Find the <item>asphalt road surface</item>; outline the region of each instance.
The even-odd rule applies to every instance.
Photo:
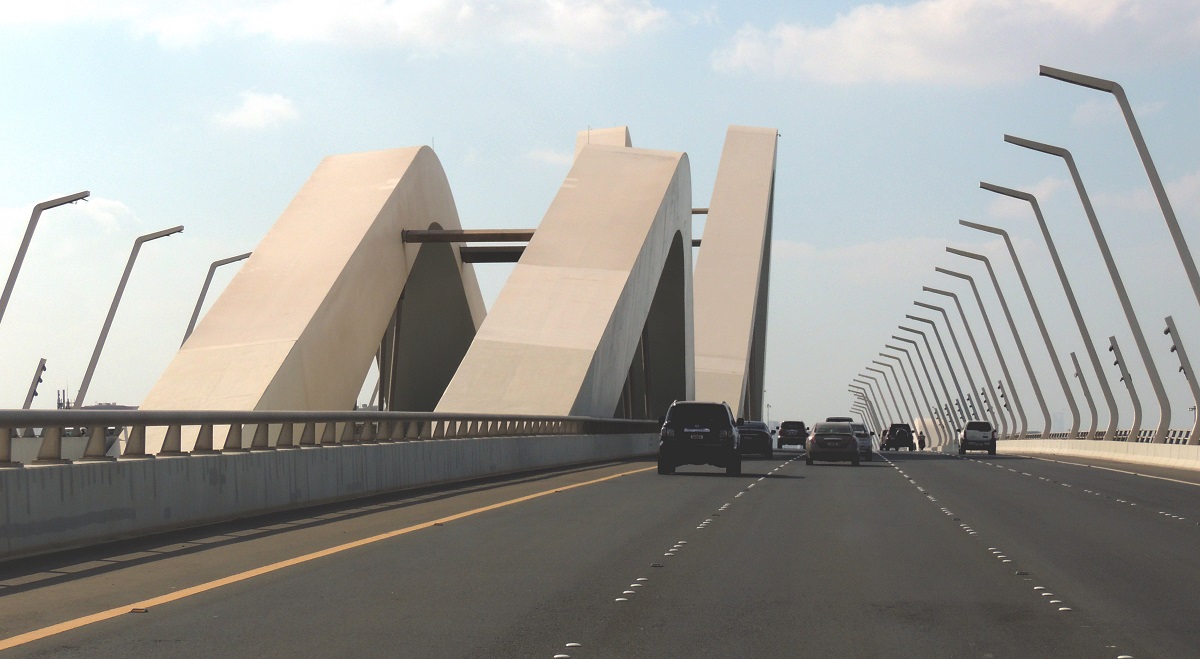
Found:
[[[1200,473],[1093,462],[1094,467],[1026,457],[890,452],[856,468],[845,463],[806,465],[798,454],[781,450],[773,460],[746,460],[741,478],[708,467],[681,467],[675,476],[658,476],[649,461],[608,464],[428,490],[162,536],[0,565],[0,654],[6,657],[578,657],[1194,657],[1200,653]]]

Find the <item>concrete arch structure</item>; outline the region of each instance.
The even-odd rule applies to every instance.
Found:
[[[725,140],[695,271],[696,355],[696,398],[728,402],[739,418],[762,419],[762,414],[774,183],[778,132],[773,128],[729,126]]]
[[[456,245],[405,244],[400,237],[403,229],[462,228],[448,182],[436,155],[427,146],[334,156],[324,159],[193,332],[144,400],[142,409],[203,410],[352,410],[371,362],[384,354],[381,336],[396,348],[385,356],[404,366],[402,372],[422,379],[388,383],[395,408],[430,411],[458,366],[486,313],[472,265],[463,264]]]
[[[672,400],[694,397],[691,270],[691,182],[687,154],[630,148],[626,129],[596,130],[609,145],[579,143],[576,160],[436,408],[438,412],[512,413],[653,418],[663,412]]]

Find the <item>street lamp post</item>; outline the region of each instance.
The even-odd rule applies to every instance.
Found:
[[[991,377],[974,336],[958,296],[952,292],[927,286],[923,286],[923,291],[951,298],[954,302],[967,333],[968,338],[984,377],[985,383],[990,383]],[[1002,437],[1008,434],[1007,422],[1002,412],[998,413],[993,409],[986,389],[980,389],[981,403],[987,406],[987,410],[990,415],[992,423],[999,426]],[[972,381],[971,385],[973,389],[977,385]]]
[[[873,379],[869,380],[862,373],[853,381],[865,387],[869,393],[874,404],[874,408],[881,416],[881,426],[883,422],[890,423],[890,416],[887,410],[881,403],[881,396],[876,396],[876,388],[872,385]]]
[[[985,265],[1012,333],[1035,394],[1044,417],[1044,428],[1040,436],[1047,439],[1050,433],[1051,419],[1050,414],[1039,384],[1030,362],[1022,340],[1012,317],[1004,296],[989,260],[984,255],[947,247],[949,253],[980,261]]]
[[[868,391],[863,385],[850,384],[849,390],[859,396],[866,404],[868,410],[873,418],[876,428],[882,428],[882,420],[876,407],[868,396]]]
[[[1169,335],[1172,341],[1171,351],[1177,354],[1181,364],[1179,369],[1184,375],[1189,385],[1195,405],[1191,406],[1192,411],[1196,410],[1196,405],[1200,405],[1200,383],[1198,383],[1193,369],[1171,315],[1164,318],[1167,325],[1163,333]],[[1194,423],[1187,442],[1190,445],[1200,444],[1200,429],[1194,419]]]
[[[948,403],[952,403],[956,401],[962,401],[965,397],[947,350],[938,330],[935,322],[929,319],[912,315],[905,315],[908,319],[926,323],[931,327],[941,350],[946,365],[951,375],[951,379],[955,386],[959,397],[955,399],[948,397]],[[966,421],[961,412],[961,402],[958,407],[960,413],[955,418],[961,421]],[[955,428],[956,432],[961,426]]]
[[[1086,439],[1095,439],[1097,423],[1097,409],[1086,380],[1083,375],[1076,353],[1072,352],[1070,354],[1075,370],[1074,376],[1079,380],[1082,391],[1091,413],[1092,423],[1086,435]]]
[[[1015,269],[1028,301],[1040,333],[1049,355],[1052,365],[1062,387],[1072,416],[1072,423],[1070,433],[1072,437],[1077,435],[1080,423],[1080,411],[1041,313],[1008,232],[997,227],[971,222],[964,220],[959,220],[960,225],[1001,236],[1005,243]]]
[[[91,194],[88,190],[39,203],[34,206],[21,244],[19,248],[8,278],[0,298],[0,319],[2,319],[12,293],[17,277],[40,217],[44,211],[85,199]]]
[[[77,409],[82,406],[95,369],[131,271],[142,245],[147,242],[183,231],[184,226],[180,225],[172,228],[141,236],[135,239],[129,259],[118,286],[88,366],[82,381],[73,407]]]
[[[1133,380],[1129,372],[1118,345],[1115,336],[1110,336],[1110,342],[1109,351],[1113,353],[1115,358],[1114,365],[1118,366],[1121,376],[1120,381],[1124,382],[1130,395],[1133,409],[1133,421],[1127,439],[1130,443],[1139,441],[1142,412],[1140,399],[1134,386]]]
[[[873,372],[878,374],[883,382],[886,386],[896,412],[897,422],[902,423],[904,422],[904,418],[902,414],[900,406],[897,401],[894,391],[889,380],[887,379],[885,371],[875,367],[867,366],[865,370]]]
[[[1009,405],[1006,401],[1002,408],[1008,411],[1013,430],[1024,437],[1027,426],[1027,418],[1018,394],[1013,385],[1012,377],[1005,358],[999,344],[982,298],[972,276],[959,272],[939,267],[935,267],[936,272],[964,280],[968,283],[975,298],[991,342],[1002,371],[1011,391],[1013,392],[1013,405]],[[1020,418],[1020,422],[1017,421],[1017,414]],[[1015,405],[1016,413],[1012,410]]]
[[[1025,201],[1030,204],[1051,257],[1088,356],[1097,378],[1109,412],[1108,426],[1103,439],[1108,440],[1114,439],[1118,420],[1118,411],[1116,402],[1093,341],[1043,215],[1036,197],[1028,193],[983,182],[979,182],[981,188],[996,193]],[[1005,140],[1016,145],[1036,144],[1020,138],[1005,135]],[[1086,388],[1086,380],[1080,375],[1081,387]],[[1095,423],[1089,431],[1089,439],[1095,432]]]
[[[1153,439],[1154,443],[1164,443],[1169,428],[1171,408],[1168,397],[1143,332],[1139,323],[1110,249],[1080,176],[1071,153],[1063,148],[1010,137],[1006,135],[1004,140],[1026,148],[1062,158],[1068,167],[1116,292],[1122,308],[1145,366],[1160,409],[1160,420]]]
[[[970,388],[970,394],[977,396],[975,383],[972,375],[947,313],[943,307],[925,303],[918,301],[914,301],[916,305],[930,310],[939,312],[943,318],[954,346],[963,368]],[[972,401],[969,394],[965,399],[966,404]],[[979,409],[982,409],[982,401],[977,401]]]
[[[938,381],[945,396],[946,404],[946,409],[948,409],[948,405],[952,398],[944,379],[930,343],[925,333],[917,329],[901,325],[900,330],[920,335],[926,347],[926,351],[930,356],[930,360],[938,377]],[[951,425],[946,431],[951,434],[958,431],[958,427],[955,420],[948,415],[943,417],[943,421],[949,421]],[[933,391],[937,400],[936,389],[931,379],[930,386]],[[942,401],[937,401],[939,412],[943,406]]]
[[[940,444],[948,441],[938,421],[939,417],[935,412],[935,406],[940,409],[940,402],[937,398],[937,391],[915,340],[910,339],[896,335],[892,335],[891,339],[911,344],[919,359],[927,381],[930,385],[930,391],[934,397],[935,405],[931,405],[922,382],[912,358],[912,353],[907,349],[888,344],[886,347],[902,352],[906,355],[924,401],[934,423]]]
[[[903,387],[895,368],[892,364],[878,360],[873,360],[873,363],[888,369],[897,385],[896,389],[900,392],[902,401],[905,407],[907,414],[906,423],[915,424],[916,416],[909,406],[907,398],[904,394]],[[913,407],[916,406],[915,394],[913,397]],[[881,356],[887,356],[886,354],[880,353]]]
[[[917,400],[916,391],[912,385],[912,379],[909,377],[908,372],[899,356],[885,352],[879,352],[880,356],[895,360],[900,367],[901,372],[904,376],[906,385],[913,400],[913,407],[917,410],[918,415],[913,415],[912,420],[914,424],[914,433],[916,429],[915,425],[919,415],[920,408]],[[928,426],[932,422],[932,418],[927,421],[922,419],[921,426],[923,430],[928,430]],[[933,437],[931,432],[930,438],[932,441]]]
[[[1168,197],[1163,183],[1154,164],[1127,97],[1122,87],[1116,82],[1093,77],[1045,66],[1039,66],[1039,75],[1113,94],[1117,101],[1124,117],[1158,202],[1197,301],[1200,305],[1200,276]]]
[[[193,331],[196,324],[204,301],[216,269],[223,265],[244,260],[252,254],[248,252],[240,255],[214,261],[210,266],[205,280],[201,290],[193,313],[190,320],[181,344],[181,347],[190,336]]]

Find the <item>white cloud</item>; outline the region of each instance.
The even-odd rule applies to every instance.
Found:
[[[426,52],[460,49],[473,42],[496,41],[591,51],[610,47],[627,36],[651,30],[667,22],[668,12],[653,6],[648,0],[345,0],[335,3],[322,0],[47,0],[0,15],[0,25],[92,21],[126,23],[135,34],[154,37],[167,47],[190,47],[219,37],[267,37],[282,41],[326,42],[355,45],[397,44]]]
[[[223,127],[256,129],[274,126],[298,118],[298,113],[292,101],[279,94],[263,94],[246,91],[241,93],[242,102],[240,106],[231,111],[214,115],[213,120]]]
[[[780,22],[768,30],[749,25],[738,31],[729,45],[713,54],[714,68],[724,72],[748,71],[843,84],[877,82],[900,83],[923,82],[982,84],[1035,76],[1037,63],[1095,67],[1105,64],[1114,66],[1195,52],[1200,44],[1200,4],[1190,0],[923,0],[910,4],[891,6],[872,4],[857,6],[825,27]]]
[[[551,149],[537,149],[527,153],[525,158],[545,164],[556,165],[563,165],[570,166],[574,161],[574,155],[570,152],[558,151]]]

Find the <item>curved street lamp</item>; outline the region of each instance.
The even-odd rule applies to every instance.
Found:
[[[923,291],[949,297],[953,300],[960,315],[961,320],[966,330],[968,338],[984,377],[985,383],[990,386],[991,376],[984,361],[958,296],[952,292],[927,286],[923,286]],[[991,398],[986,389],[980,389],[983,401],[994,425],[998,425],[1002,436],[1008,436],[1008,424],[1002,411],[997,413],[991,404]],[[976,385],[972,383],[972,389]]]
[[[875,409],[881,416],[881,426],[891,424],[891,417],[889,412],[884,405],[881,404],[882,396],[876,393],[877,382],[873,383],[874,379],[867,380],[867,376],[861,374],[853,381],[860,385],[864,386],[870,395]]]
[[[1112,254],[1085,189],[1071,153],[1064,148],[1034,142],[1027,140],[1011,139],[1006,135],[1006,140],[1019,146],[1062,158],[1065,162],[1070,172],[1119,300],[1146,369],[1160,407],[1160,420],[1153,439],[1154,443],[1164,443],[1169,427],[1171,411],[1169,399],[1146,340],[1133,308]]]
[[[980,187],[985,190],[1024,201],[1030,204],[1052,259],[1053,263],[1092,366],[1095,372],[1109,413],[1108,426],[1103,439],[1108,440],[1114,439],[1119,416],[1115,398],[1107,379],[1093,340],[1089,331],[1045,220],[1036,197],[1029,193],[999,186],[980,181]],[[1005,135],[1005,140],[1016,145],[1036,144],[1023,139]],[[1094,424],[1089,432],[1089,439],[1094,435],[1096,428]],[[1080,374],[1081,386],[1086,389],[1086,382]]]
[[[907,413],[907,417],[904,422],[915,424],[916,417],[913,413],[904,394],[902,386],[894,366],[889,363],[874,359],[872,363],[888,369],[891,374],[893,379],[896,383],[896,389],[900,392],[902,401],[905,407]],[[914,396],[914,407],[916,403]]]
[[[940,415],[935,413],[935,407],[930,404],[921,379],[916,370],[915,364],[912,359],[912,355],[909,350],[897,346],[887,345],[886,347],[905,353],[908,359],[928,410],[934,422],[940,443],[948,443],[948,439],[939,423]],[[927,381],[930,385],[930,391],[934,397],[934,405],[940,410],[941,403],[937,398],[937,391],[917,344],[914,340],[896,335],[892,335],[891,339],[911,344],[919,359]]]
[[[997,339],[982,299],[973,277],[967,274],[943,268],[935,267],[936,272],[967,281],[975,298],[994,350],[996,354],[1009,389],[1013,396],[1013,402],[1011,406],[1006,402],[1002,407],[1008,411],[1013,430],[1022,438],[1026,435],[1027,423],[1027,418],[1018,393],[1013,384],[1013,380],[1005,358]],[[998,381],[997,386],[1003,395],[1003,385]],[[1019,424],[1012,408],[1016,407],[1016,413],[1020,418]]]
[[[926,318],[913,315],[905,315],[908,319],[926,323],[931,327],[941,350],[945,364],[951,375],[951,379],[955,386],[959,397],[956,399],[951,398],[947,403],[954,403],[959,409],[958,415],[950,415],[957,420],[965,421],[966,419],[961,406],[965,404],[965,397],[947,350],[934,321]],[[956,425],[956,431],[962,427]]]
[[[183,231],[184,227],[180,225],[172,228],[144,235],[136,238],[129,258],[95,347],[90,361],[78,391],[73,407],[77,409],[82,406],[107,336],[134,264],[142,245],[147,242],[178,233]]]
[[[946,325],[954,347],[964,370],[970,389],[970,394],[975,396],[974,404],[982,415],[983,405],[976,392],[976,385],[948,315],[943,307],[917,301],[914,301],[915,305],[940,313]],[[964,404],[972,402],[969,394],[965,399]],[[973,415],[974,419],[979,415]]]
[[[907,370],[899,356],[885,352],[879,352],[880,356],[895,360],[900,367],[901,372],[904,376],[910,394],[913,400],[913,405],[919,414],[920,410],[917,400],[916,392],[912,385],[912,381],[908,374]],[[932,417],[927,421],[921,418],[921,429],[927,432],[930,423],[935,423]],[[912,420],[914,424],[914,433],[916,430],[915,425],[919,415],[913,415]],[[930,438],[932,442],[934,434],[930,432]]]
[[[1120,381],[1124,382],[1131,397],[1134,418],[1127,439],[1130,443],[1139,441],[1142,412],[1140,399],[1134,386],[1133,380],[1129,372],[1118,345],[1115,336],[1110,336],[1109,352],[1113,352],[1115,358],[1114,365],[1118,366],[1121,376]]]
[[[85,199],[90,195],[90,191],[84,191],[39,203],[34,206],[21,244],[18,249],[14,262],[2,293],[0,293],[0,319],[2,319],[12,293],[19,272],[33,235],[41,215],[44,211]]]
[[[1195,406],[1200,407],[1200,382],[1198,382],[1189,359],[1177,330],[1172,316],[1168,316],[1164,319],[1167,325],[1164,331],[1172,340],[1171,352],[1176,352],[1181,364],[1179,370],[1183,373],[1189,385]],[[1194,418],[1194,424],[1186,444],[1193,445],[1200,444],[1200,421]]]
[[[881,369],[874,367],[868,366],[864,369],[878,374],[886,386],[894,407],[896,411],[897,423],[904,423],[904,418],[901,412],[901,408],[897,402],[895,394],[890,382],[886,376],[886,372]]]
[[[1008,232],[997,227],[971,222],[964,220],[959,220],[961,225],[974,229],[1001,236],[1006,244],[1011,259],[1028,301],[1040,333],[1050,357],[1052,365],[1062,387],[1072,416],[1072,423],[1070,433],[1072,437],[1077,435],[1080,423],[1080,414],[1078,406],[1043,318]]]
[[[992,267],[988,258],[984,255],[948,247],[946,248],[949,253],[980,261],[985,265],[1016,343],[1020,355],[1029,377],[1044,418],[1044,427],[1040,437],[1045,438],[1049,437],[1051,426],[1051,417],[1040,387],[1021,338]]]
[[[1168,197],[1163,183],[1154,164],[1127,97],[1122,87],[1116,82],[1093,77],[1043,65],[1039,67],[1039,75],[1081,86],[1110,93],[1115,97],[1124,117],[1158,202],[1197,301],[1200,305],[1200,276]]]
[[[926,347],[926,351],[930,356],[930,360],[938,377],[938,381],[941,386],[946,400],[944,409],[949,410],[949,404],[953,399],[947,387],[929,340],[924,332],[913,328],[901,325],[898,329],[920,335]],[[956,433],[959,429],[956,419],[951,414],[946,414],[942,416],[943,421],[948,421],[950,424],[949,428]],[[935,401],[937,397],[935,388],[932,381],[930,381],[930,387],[935,391]],[[939,412],[943,409],[943,405],[939,400],[938,405]]]
[[[1071,352],[1070,354],[1075,370],[1074,376],[1078,378],[1086,401],[1089,407],[1093,421],[1085,439],[1095,439],[1097,409],[1091,394],[1086,380],[1083,376],[1078,359],[1075,352]]]
[[[214,261],[210,266],[206,278],[202,287],[193,313],[190,319],[189,324],[185,332],[181,346],[185,343],[193,331],[198,319],[204,301],[216,269],[223,265],[244,260],[252,254],[248,252],[240,255]]]

